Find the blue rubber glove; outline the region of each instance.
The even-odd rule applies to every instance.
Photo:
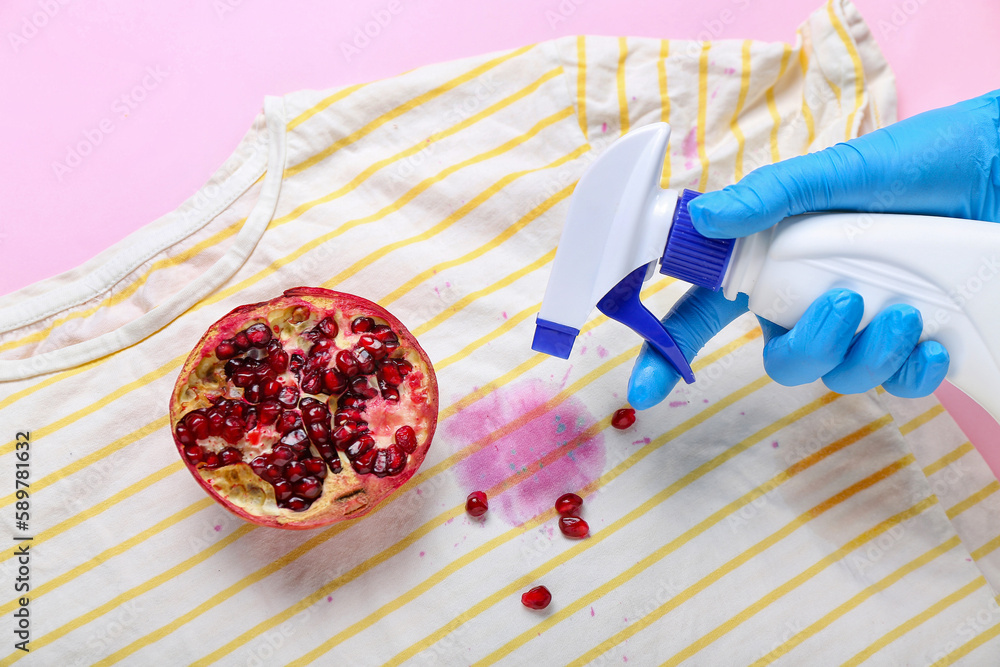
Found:
[[[719,238],[739,238],[769,227],[790,215],[827,210],[912,213],[1000,221],[1000,90],[952,106],[929,111],[833,147],[756,169],[735,185],[695,198],[688,207],[694,224],[703,235]],[[815,301],[790,331],[760,319],[765,339],[764,368],[780,384],[797,385],[822,379],[829,388],[840,393],[860,393],[880,385],[895,396],[912,397],[925,396],[937,388],[947,372],[949,357],[942,345],[932,341],[917,344],[923,326],[919,312],[908,306],[892,306],[876,315],[864,330],[855,334],[864,309],[860,295],[846,290],[832,290]],[[689,360],[723,327],[748,309],[745,295],[730,303],[719,293],[694,287],[675,306],[663,321]],[[647,409],[665,399],[680,378],[659,354],[644,345],[629,380],[629,404],[638,409]]]

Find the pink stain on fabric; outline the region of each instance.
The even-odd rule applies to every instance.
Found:
[[[592,606],[590,609],[590,613],[591,617],[593,617],[595,616],[595,612]]]
[[[604,122],[602,124],[602,132],[605,133],[607,132],[607,124],[608,123]]]
[[[578,437],[596,421],[580,400],[572,396],[550,409],[543,411],[545,404],[559,392],[558,384],[532,379],[493,392],[447,421],[443,429],[446,438],[457,450],[489,438],[488,444],[455,465],[457,479],[464,493],[492,488],[497,485],[510,484],[516,475],[520,481],[490,496],[490,514],[518,527],[551,507],[554,500],[566,491],[584,488],[599,477],[604,468],[605,450],[602,433],[577,442]],[[541,413],[525,421],[526,415]],[[542,458],[553,460],[539,464]]]
[[[689,158],[693,158],[697,157],[697,150],[698,148],[696,131],[698,127],[692,127],[691,129],[685,137],[682,143],[682,152],[685,157]]]
[[[608,351],[600,345],[596,348],[599,358],[603,359],[608,356]]]
[[[669,406],[672,407],[680,407],[685,406],[689,404],[689,402],[685,400],[682,400],[678,401],[673,401],[669,402]]]

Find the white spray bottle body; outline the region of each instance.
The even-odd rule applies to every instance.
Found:
[[[863,329],[879,311],[893,304],[907,304],[920,311],[924,325],[921,340],[938,340],[949,352],[950,362],[947,379],[1000,420],[1000,225],[988,222],[920,215],[837,212],[793,216],[766,230],[737,240],[721,287],[726,298],[734,299],[738,293],[747,293],[751,312],[787,328],[792,327],[815,299],[830,289],[845,288],[859,293],[864,301]]]

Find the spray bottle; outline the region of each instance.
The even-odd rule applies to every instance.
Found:
[[[670,129],[666,123],[654,123],[624,135],[587,169],[575,188],[538,319],[532,349],[567,359],[577,335],[596,305],[601,312],[633,329],[666,359],[688,383],[695,381],[691,367],[663,325],[638,299],[642,284],[654,275],[658,263],[663,274],[722,293],[728,300],[747,293],[751,312],[790,329],[815,299],[831,288],[849,288],[864,297],[864,314],[859,330],[888,305],[906,303],[920,310],[924,324],[921,340],[933,339],[945,346],[951,358],[947,379],[1000,421],[1000,280],[990,283],[1000,270],[1000,223],[916,215],[839,212],[795,215],[768,229],[735,240],[705,238],[693,228],[686,206],[698,192],[661,189],[659,181]]]

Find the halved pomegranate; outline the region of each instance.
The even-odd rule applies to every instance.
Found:
[[[180,455],[199,484],[228,510],[255,524],[292,529],[314,528],[365,515],[411,477],[421,465],[431,443],[437,422],[438,388],[431,362],[412,334],[389,312],[365,298],[324,289],[299,287],[273,300],[239,307],[211,326],[190,354],[179,375],[170,402],[171,427]]]

